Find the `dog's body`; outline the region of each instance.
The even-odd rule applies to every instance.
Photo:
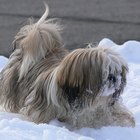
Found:
[[[129,126],[134,127],[135,123],[134,119],[132,115],[123,104],[119,102],[119,97],[122,93],[126,83],[126,75],[128,71],[128,68],[126,63],[119,54],[108,48],[104,47],[100,47],[80,49],[70,52],[63,47],[62,48],[61,37],[59,31],[60,30],[59,26],[50,20],[45,22],[48,12],[47,9],[45,13],[37,23],[28,25],[21,29],[15,38],[14,43],[14,51],[9,59],[9,62],[1,73],[0,101],[6,110],[13,112],[21,113],[27,116],[29,120],[39,123],[45,123],[55,118],[73,125],[74,126],[79,128],[84,127],[91,127],[98,128],[110,125],[115,126]]]

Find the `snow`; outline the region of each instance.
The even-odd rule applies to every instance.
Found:
[[[140,138],[140,42],[136,41],[129,41],[121,45],[118,45],[114,43],[114,42],[110,40],[105,38],[105,39],[101,40],[99,44],[101,46],[107,46],[111,47],[115,50],[122,54],[123,57],[125,58],[129,65],[129,72],[127,85],[126,87],[122,98],[124,103],[132,112],[133,113],[136,120],[136,127],[134,128],[110,127],[112,126],[106,127],[104,127],[100,129],[96,130],[92,128],[73,129],[65,123],[61,123],[57,120],[53,120],[48,124],[40,124],[38,125],[32,122],[28,122],[24,117],[18,114],[8,113],[1,110],[0,113],[0,140],[125,140],[123,139],[130,140],[139,140]],[[0,71],[8,61],[9,60],[4,57],[0,55]]]
[[[8,59],[3,56],[0,56],[0,72],[4,66],[8,61]]]
[[[110,40],[105,38],[105,39],[102,40],[99,44],[99,46],[107,46],[111,47],[115,50],[119,52],[125,59],[126,60],[128,61],[126,62],[133,63],[140,63],[140,42],[136,41],[128,41],[122,45],[118,45],[114,43],[114,42]]]

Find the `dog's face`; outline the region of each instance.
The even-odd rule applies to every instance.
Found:
[[[97,47],[95,48],[78,49],[66,56],[66,57],[59,66],[57,74],[57,78],[58,86],[62,89],[62,93],[64,97],[68,100],[69,104],[72,105],[76,102],[78,102],[79,106],[83,107],[92,104],[96,97],[99,96],[107,96],[112,95],[112,98],[117,99],[120,95],[123,90],[126,83],[126,75],[128,71],[128,69],[127,65],[124,60],[120,57],[121,56],[108,48]]]

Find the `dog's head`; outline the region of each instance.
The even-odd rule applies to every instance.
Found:
[[[120,95],[123,90],[126,83],[126,75],[128,71],[128,68],[126,63],[122,57],[117,53],[112,50],[112,49],[104,47],[95,47],[97,48],[92,48],[78,49],[72,52],[64,58],[57,71],[56,76],[56,80],[58,84],[58,87],[60,87],[64,96],[68,101],[70,105],[76,104],[74,103],[77,102],[78,106],[83,107],[87,105],[92,104],[96,97],[99,96],[107,96],[112,94],[112,97],[115,99]]]

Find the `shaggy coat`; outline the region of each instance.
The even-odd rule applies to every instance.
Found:
[[[22,28],[15,37],[13,44],[14,50],[9,59],[8,63],[1,73],[0,90],[0,102],[7,111],[24,114],[30,120],[36,123],[46,123],[55,118],[59,119],[61,121],[66,122],[78,128],[85,127],[91,127],[98,128],[109,125],[116,126],[124,126],[135,127],[135,121],[132,114],[128,110],[119,100],[124,88],[126,84],[126,76],[128,71],[128,67],[126,62],[120,55],[109,48],[99,46],[92,48],[77,49],[71,52],[70,52],[63,47],[60,34],[61,28],[53,19],[49,20],[45,20],[48,15],[48,7],[46,11],[37,23],[31,23]]]

